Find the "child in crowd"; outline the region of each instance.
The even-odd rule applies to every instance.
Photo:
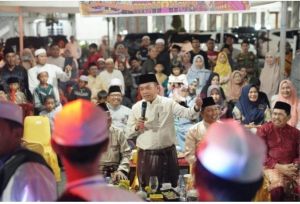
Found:
[[[97,105],[104,103],[108,102],[107,101],[107,99],[108,93],[104,90],[102,90],[98,92],[97,95]]]
[[[48,117],[50,122],[51,134],[54,127],[54,118],[57,112],[59,112],[61,110],[62,106],[57,106],[56,108],[56,103],[55,98],[51,95],[47,95],[44,100],[44,104],[45,110],[41,111],[39,114],[39,115]]]
[[[9,92],[7,96],[9,101],[10,101],[16,104],[22,104],[27,103],[26,97],[24,93],[20,91],[19,79],[15,77],[11,77],[7,79],[7,83],[9,86]]]
[[[168,77],[168,76],[163,73],[164,67],[162,64],[156,64],[154,68],[155,70],[156,76],[157,80],[162,87],[163,87],[164,91],[164,95],[168,94],[167,93]]]
[[[173,85],[171,81],[180,81],[182,84],[187,85],[188,85],[188,83],[187,78],[185,74],[183,74],[183,70],[181,66],[181,64],[176,65],[178,66],[173,66],[171,71],[171,75],[169,77],[169,87],[172,87],[174,84]]]
[[[70,101],[78,99],[82,99],[91,100],[91,91],[88,87],[87,89],[88,79],[88,77],[84,75],[81,75],[79,79],[78,84],[74,86],[69,97],[69,101]]]
[[[187,79],[185,74],[182,74],[182,72],[181,65],[176,66],[172,67],[171,74],[169,77],[168,82],[168,92],[169,97],[174,94],[174,93],[180,91],[178,90],[181,86],[182,85],[188,85]]]
[[[38,72],[38,73],[37,77],[40,83],[35,89],[34,92],[34,106],[36,110],[37,111],[39,112],[45,109],[44,105],[45,103],[45,98],[48,96],[52,96],[55,100],[56,107],[57,106],[61,105],[60,104],[58,93],[55,92],[53,86],[47,82],[49,77],[48,72],[44,69],[40,69]]]

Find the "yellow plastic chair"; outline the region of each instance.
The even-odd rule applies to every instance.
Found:
[[[52,169],[54,173],[57,182],[61,180],[60,169],[58,163],[57,155],[56,155],[51,146],[51,141],[50,143],[51,138],[50,123],[48,117],[42,116],[26,116],[24,122],[23,145],[25,147],[33,151],[42,155],[47,163]]]

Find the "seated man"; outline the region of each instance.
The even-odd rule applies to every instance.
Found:
[[[264,171],[266,178],[269,183],[269,189],[271,196],[271,201],[284,201],[286,196],[287,190],[289,184],[294,184],[294,186],[300,185],[299,178],[299,149],[300,131],[297,129],[287,124],[287,122],[290,118],[291,106],[284,102],[278,101],[275,105],[273,110],[272,117],[272,121],[267,123],[263,125],[258,129],[257,133],[265,142],[267,146],[267,157],[265,163],[265,171]]]
[[[21,145],[23,133],[23,113],[21,108],[14,104],[9,102],[1,101],[0,104],[0,201],[4,201],[8,202],[12,201],[16,202],[17,201],[54,201],[56,198],[56,185],[55,178],[50,167],[46,163],[42,156],[38,154],[23,148]]]
[[[112,123],[114,126],[123,130],[126,128],[128,118],[131,113],[131,109],[121,104],[123,96],[122,97],[121,88],[118,86],[110,86],[108,92],[108,96],[107,98],[109,111],[111,115],[112,121]]]
[[[217,121],[219,117],[219,109],[217,105],[215,103],[212,97],[208,97],[203,99],[203,103],[201,109],[201,117],[204,119],[200,122],[199,122],[193,126],[189,129],[187,135],[186,133],[185,148],[185,159],[190,163],[188,164],[192,164],[196,161],[195,154],[196,148],[198,144],[203,138],[206,132],[210,125]]]
[[[265,157],[266,148],[262,139],[255,135],[235,121],[231,120],[227,120],[220,123],[215,123],[210,126],[203,140],[198,146],[196,153],[196,163],[194,168],[195,180],[195,184],[198,194],[199,201],[251,201],[262,184],[263,182],[263,164]]]
[[[105,103],[103,103],[98,105],[106,112],[108,116],[109,136],[109,142],[107,150],[101,157],[100,162],[100,170],[102,174],[106,177],[112,177],[113,182],[129,178],[127,178],[130,168],[129,163],[130,165],[131,150],[129,146],[123,130],[115,127],[112,123],[112,119],[110,115],[110,112],[108,108]]]

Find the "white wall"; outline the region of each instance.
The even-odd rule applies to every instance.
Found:
[[[81,14],[76,14],[76,30],[76,38],[79,40],[85,40],[89,42],[94,42],[98,44],[99,44],[100,40],[101,40],[102,36],[107,35],[107,21],[102,17],[90,17],[92,16],[86,17],[79,15]],[[111,28],[112,30],[112,26],[110,26]]]

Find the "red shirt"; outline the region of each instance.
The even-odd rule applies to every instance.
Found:
[[[98,52],[94,53],[93,55],[89,55],[87,60],[84,64],[84,66],[83,64],[84,69],[88,69],[89,65],[89,64],[93,63],[97,63],[97,60],[102,57],[101,56]]]
[[[268,122],[261,126],[257,131],[257,135],[261,137],[264,140],[267,147],[267,154],[265,164],[266,168],[274,168],[276,163],[282,164],[299,163],[299,159],[300,131],[297,129],[287,124],[287,125],[281,128],[275,127],[272,122]]]

